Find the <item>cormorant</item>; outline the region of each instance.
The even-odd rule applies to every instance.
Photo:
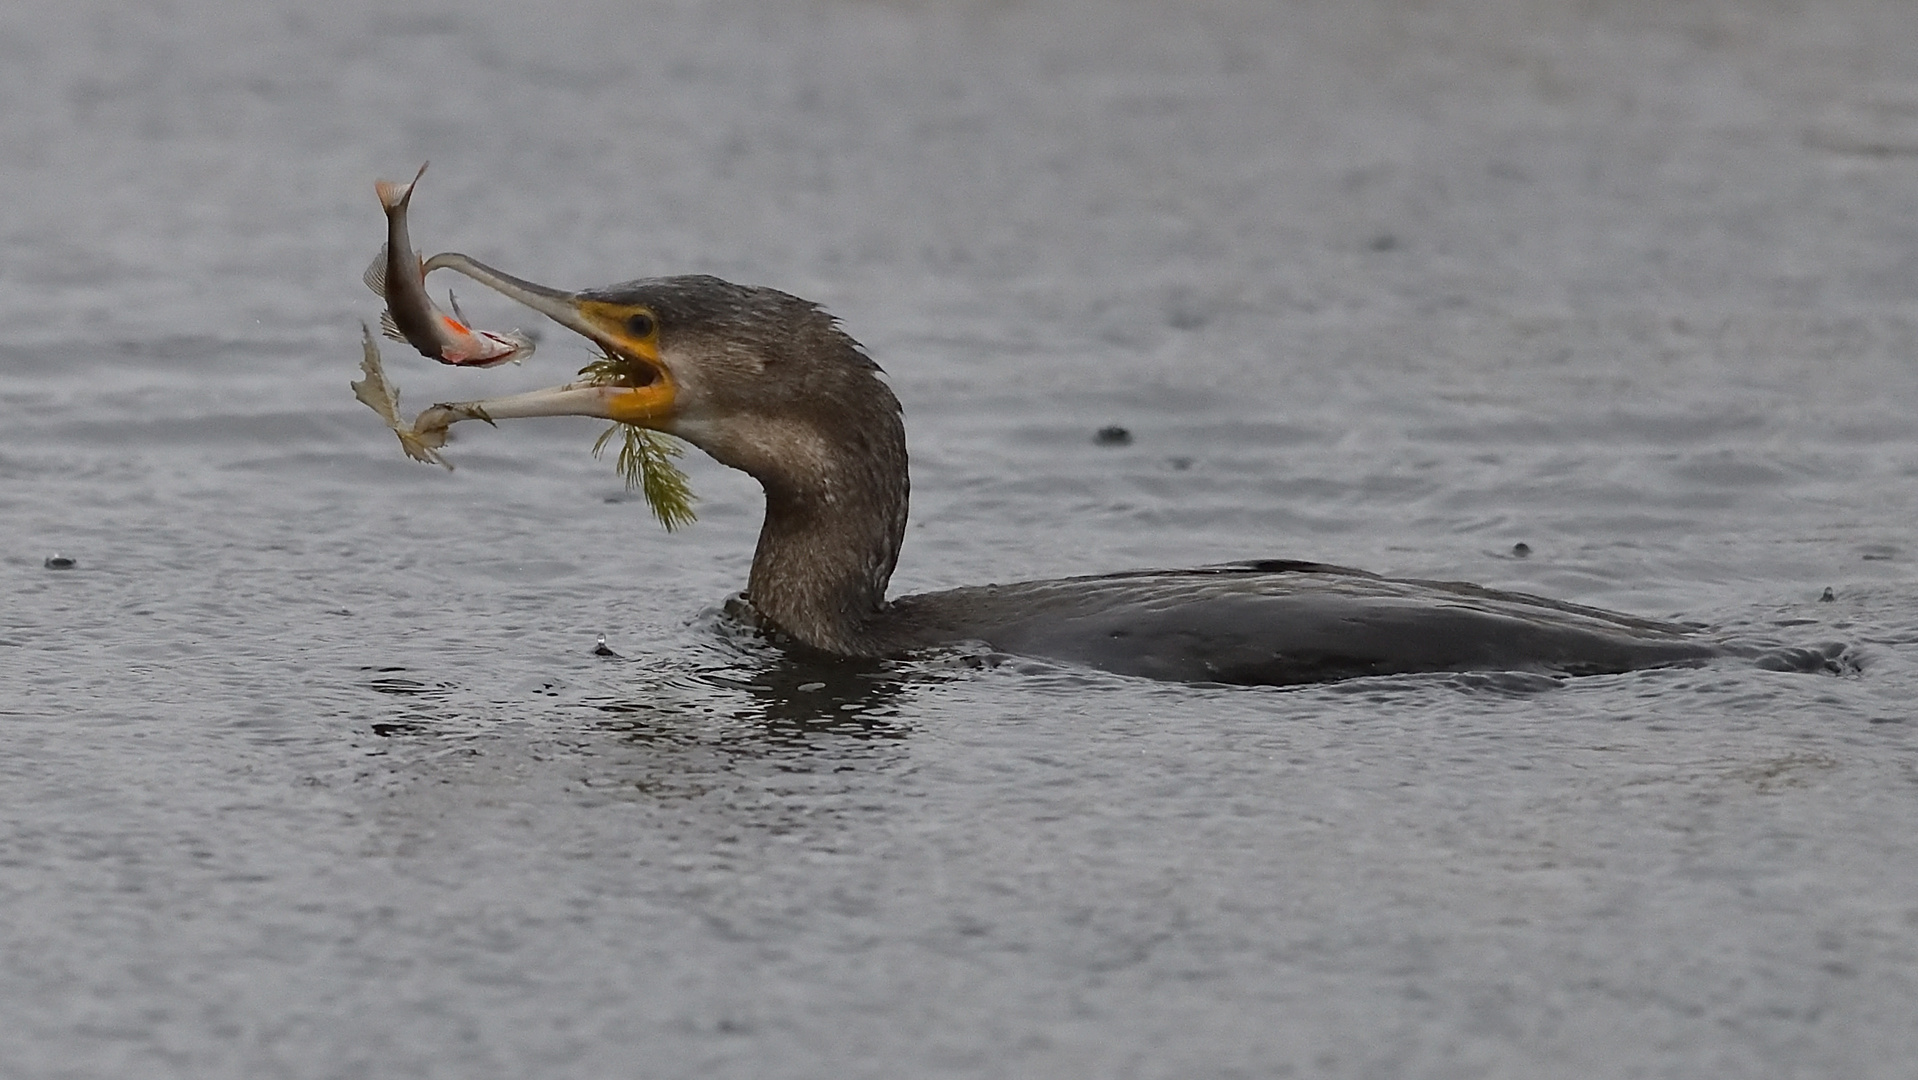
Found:
[[[469,417],[593,416],[671,433],[758,480],[767,507],[743,602],[759,622],[801,648],[839,656],[893,656],[947,643],[976,642],[1001,651],[1169,680],[1287,685],[1393,673],[1499,670],[1588,675],[1699,661],[1728,651],[1677,625],[1461,583],[1394,579],[1316,562],[1267,560],[1186,570],[1157,570],[966,588],[888,599],[886,592],[905,531],[909,483],[901,406],[864,350],[820,306],[783,292],[701,276],[660,277],[570,293],[536,285],[455,253],[428,260],[472,277],[599,344],[614,375],[523,394],[429,409],[415,425],[423,430]]]

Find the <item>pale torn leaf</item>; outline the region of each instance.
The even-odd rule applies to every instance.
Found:
[[[399,413],[399,391],[385,376],[377,342],[368,326],[363,324],[363,357],[360,365],[365,378],[349,383],[357,399],[372,409],[397,436],[404,452],[415,460],[440,465],[451,471],[453,465],[436,452],[444,444],[447,424],[442,423],[425,431],[419,430],[416,425],[402,423]]]

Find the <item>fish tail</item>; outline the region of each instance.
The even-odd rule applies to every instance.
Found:
[[[385,180],[378,180],[375,184],[376,193],[383,207],[389,212],[403,210],[407,205],[414,187],[430,163],[422,164],[412,181],[403,184]]]

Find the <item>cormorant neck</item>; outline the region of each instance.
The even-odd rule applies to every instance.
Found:
[[[747,587],[747,597],[761,615],[804,645],[843,655],[879,655],[887,650],[870,635],[870,623],[884,606],[886,590],[902,539],[907,507],[907,476],[903,453],[884,475],[877,473],[878,461],[863,462],[851,483],[842,472],[836,492],[765,482],[766,511]]]
[[[855,385],[812,389],[820,398],[791,402],[776,415],[731,428],[723,437],[696,439],[714,458],[754,475],[764,488],[766,510],[745,596],[761,616],[804,645],[842,655],[883,655],[888,651],[871,624],[885,606],[886,589],[903,539],[909,502],[908,464],[903,424],[898,401],[866,360]]]

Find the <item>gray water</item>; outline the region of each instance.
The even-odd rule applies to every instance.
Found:
[[[420,4],[9,1],[0,23],[0,1075],[11,1077],[1909,1077],[1918,1066],[1918,432],[1918,8],[1902,3],[920,2]],[[1572,680],[1408,676],[1289,691],[1155,684],[1033,662],[808,669],[729,631],[714,611],[744,580],[760,506],[749,481],[689,458],[702,520],[669,537],[588,451],[595,424],[538,420],[461,432],[451,474],[411,462],[352,396],[360,321],[378,314],[358,275],[383,236],[370,182],[428,160],[413,235],[562,288],[689,271],[772,285],[827,303],[885,366],[909,414],[916,506],[897,589],[1282,556],[1521,589],[1786,643],[1847,641],[1863,660],[1848,678],[1767,672],[1738,663]],[[552,329],[526,367],[455,372],[389,347],[389,370],[412,407],[557,383],[588,354]],[[482,326],[527,321],[475,287],[463,301]]]

